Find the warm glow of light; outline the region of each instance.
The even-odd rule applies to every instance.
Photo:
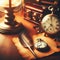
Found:
[[[4,37],[0,34],[0,47],[3,43]]]
[[[0,0],[0,6],[4,7],[8,7],[9,5],[9,0]],[[12,2],[12,7],[14,7],[19,5],[23,2],[20,0],[11,0]]]

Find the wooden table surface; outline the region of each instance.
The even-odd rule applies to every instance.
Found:
[[[7,60],[11,59],[10,60],[19,60],[19,58],[18,57],[20,57],[20,54],[21,56],[26,57],[27,56],[30,57],[27,60],[29,60],[30,58],[34,58],[34,57],[30,51],[22,46],[21,43],[19,41],[18,35],[4,35],[4,34],[0,34],[0,56],[1,56],[0,58],[4,59],[3,58]],[[34,52],[37,54],[38,57],[40,58],[48,56],[56,52],[60,52],[60,48],[57,48],[57,43],[59,43],[60,44],[60,42],[53,41],[55,40],[49,37],[46,37],[44,36],[44,33],[41,33],[41,34],[36,34],[36,31],[34,29],[33,26],[36,26],[33,24],[25,20],[24,21],[23,12],[21,13],[21,12],[17,13],[15,15],[17,17],[15,18],[17,20],[17,22],[22,23],[28,30],[30,33],[29,33],[31,36],[33,40],[33,43],[35,43],[36,42],[36,38],[40,38],[45,41],[49,46],[50,47],[50,51],[45,53],[44,52],[40,52],[35,49],[34,49]],[[24,55],[24,54],[26,54]],[[4,57],[2,58],[2,57]],[[11,57],[9,58],[9,57]],[[2,20],[1,21],[2,21]],[[29,55],[29,56],[28,55]]]

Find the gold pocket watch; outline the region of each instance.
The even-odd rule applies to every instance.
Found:
[[[44,17],[43,18],[41,23],[42,28],[46,33],[53,35],[52,34],[55,34],[60,31],[60,21],[59,21],[59,18],[57,17],[57,15],[53,14],[53,8],[51,8],[51,6],[49,7],[49,10],[51,10],[52,12],[51,14],[49,14]],[[51,9],[50,9],[51,8]]]

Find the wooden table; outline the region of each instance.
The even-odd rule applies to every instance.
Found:
[[[0,56],[7,60],[17,60],[21,59],[17,57],[23,56],[24,57],[22,58],[27,58],[27,60],[31,60],[29,59],[34,58],[33,54],[27,49],[23,47],[19,41],[18,35],[8,35],[0,34]],[[40,38],[46,42],[49,46],[50,47],[50,51],[45,53],[41,52],[37,51],[39,50],[34,49],[34,51],[39,58],[45,57],[50,55],[56,52],[60,52],[60,48],[57,48],[57,43],[59,43],[60,45],[60,42],[57,42],[53,39],[49,37],[45,37],[44,34],[45,33],[37,34],[36,33],[36,32],[33,27],[34,25],[35,27],[35,25],[25,20],[24,21],[23,12],[22,13],[20,12],[15,14],[16,18],[14,19],[18,20],[16,21],[23,24],[27,29],[30,33],[29,33],[32,38],[34,44],[36,42],[36,38]],[[11,58],[12,59],[9,58],[10,56]],[[25,54],[25,55],[24,56],[24,54]],[[28,57],[26,57],[26,56],[27,56]]]

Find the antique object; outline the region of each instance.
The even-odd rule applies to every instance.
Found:
[[[18,36],[21,44],[22,44],[23,47],[28,48],[30,52],[34,55],[35,59],[38,58],[35,52],[34,51],[34,47],[32,41],[33,43],[32,39],[28,33],[27,29],[25,27],[19,34]]]
[[[36,44],[35,42],[35,47],[38,51],[43,52],[48,52],[50,49],[47,43],[42,40],[43,39],[38,38]]]
[[[0,1],[0,5],[3,9],[4,14],[5,12],[4,18],[2,22],[0,22],[0,33],[7,34],[18,34],[22,28],[21,24],[16,21],[15,19],[14,12],[16,12],[22,8],[22,0],[16,0],[18,1],[14,0],[13,1],[11,0],[2,0],[4,1]],[[19,9],[16,8],[19,7]],[[0,11],[1,11],[1,10],[0,9]]]

